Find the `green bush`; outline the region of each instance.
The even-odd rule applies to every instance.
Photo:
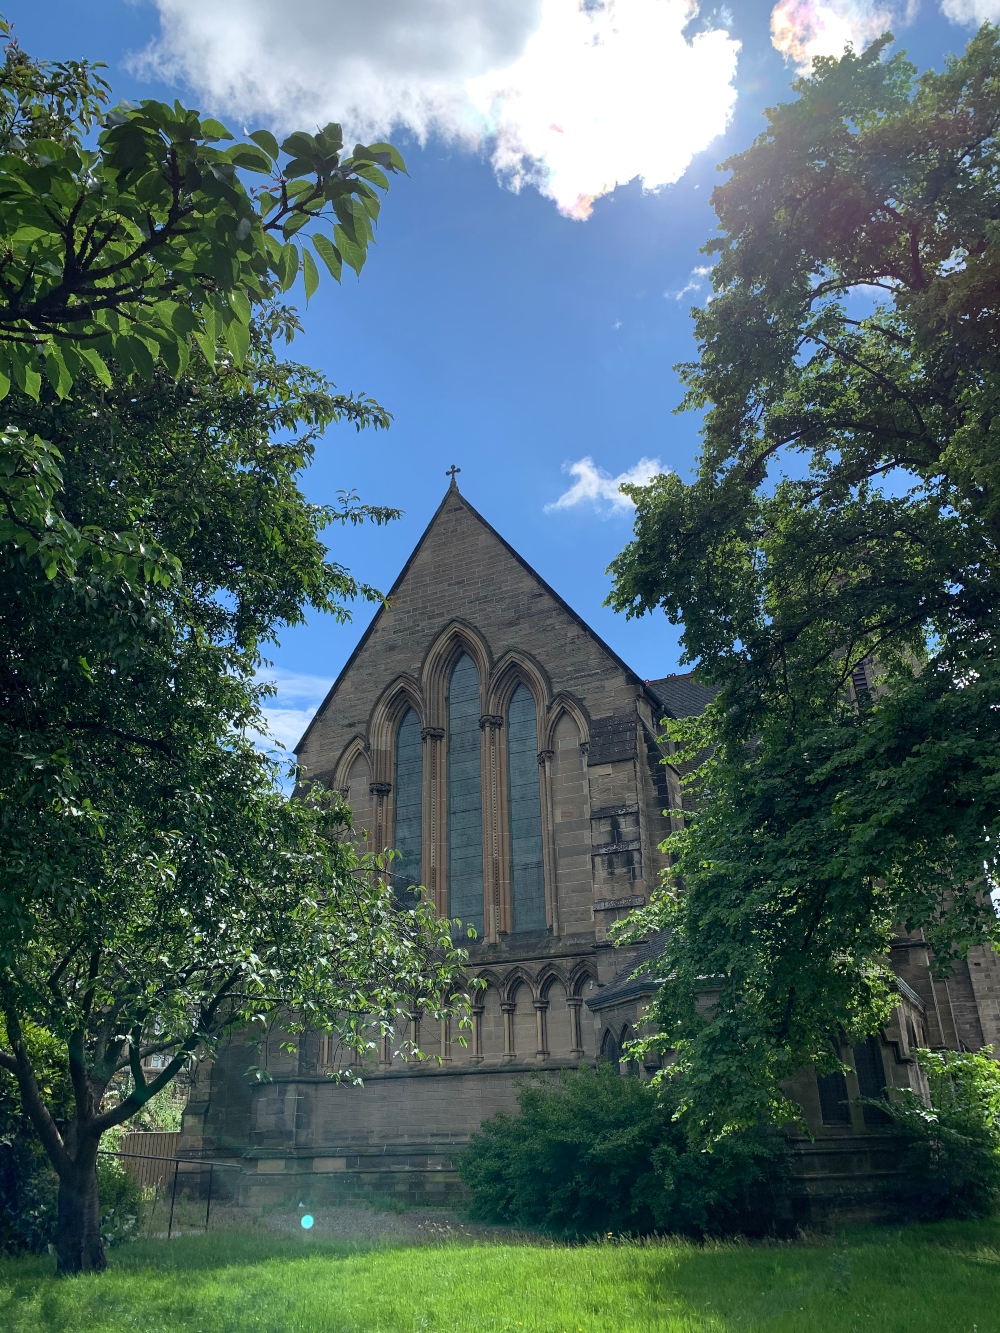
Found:
[[[666,1090],[656,1090],[638,1078],[622,1078],[609,1064],[563,1072],[557,1079],[530,1083],[519,1092],[519,1115],[501,1113],[482,1123],[459,1162],[460,1175],[473,1193],[473,1215],[481,1220],[541,1228],[562,1235],[681,1233],[699,1237],[737,1234],[760,1235],[788,1230],[786,1195],[789,1150],[783,1140],[763,1129],[731,1136],[704,1152],[691,1146],[676,1121]]]
[[[989,1217],[1000,1206],[1000,1068],[989,1047],[978,1054],[921,1050],[917,1056],[930,1084],[931,1106],[906,1090],[895,1102],[879,1104],[908,1141],[906,1169],[910,1185],[906,1202],[915,1217],[922,1220]]]

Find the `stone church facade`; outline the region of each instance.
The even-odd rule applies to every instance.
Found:
[[[259,1054],[235,1038],[198,1072],[184,1119],[182,1153],[242,1164],[245,1192],[250,1198],[352,1192],[443,1202],[458,1189],[452,1158],[483,1119],[514,1104],[524,1077],[603,1058],[619,1063],[628,1037],[641,1028],[651,986],[642,969],[656,942],[618,950],[608,938],[611,924],[647,901],[664,863],[659,846],[681,801],[678,774],[660,737],[662,719],[700,712],[710,695],[687,674],[644,682],[549,587],[466,500],[453,484],[373,621],[296,749],[306,776],[345,793],[366,850],[395,846],[397,887],[425,884],[439,912],[475,926],[469,969],[483,979],[464,1046],[449,1025],[419,1020],[408,1035],[435,1060],[406,1060],[387,1042],[359,1087],[330,1081],[338,1052],[318,1034],[300,1039],[296,1053],[282,1052],[280,1033]],[[974,1049],[1000,1040],[1000,968],[993,953],[976,949],[947,982],[932,980],[922,939],[908,936],[893,949],[900,999],[890,1028],[844,1054],[852,1073],[820,1080],[804,1071],[792,1091],[805,1108],[813,1138],[799,1141],[800,1216],[849,1208],[897,1170],[890,1138],[853,1100],[888,1086],[919,1086],[916,1045]],[[258,1084],[245,1071],[263,1061],[271,1081]]]

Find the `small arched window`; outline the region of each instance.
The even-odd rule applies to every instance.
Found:
[[[512,930],[516,932],[545,930],[546,918],[536,713],[533,697],[525,685],[519,684],[511,697],[507,720],[507,738]]]
[[[479,674],[469,654],[462,653],[450,675],[448,694],[448,861],[449,915],[472,925],[481,936],[484,929],[483,883],[481,743]]]
[[[415,710],[411,708],[406,711],[397,728],[394,789],[395,795],[395,830],[394,845],[401,855],[392,865],[393,883],[401,900],[411,906],[417,899],[411,887],[421,883],[422,871],[422,745],[420,720]]]

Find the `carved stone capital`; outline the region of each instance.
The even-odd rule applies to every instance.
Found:
[[[504,720],[502,715],[491,714],[487,714],[480,717],[479,724],[481,729],[485,730],[488,727],[500,728],[503,724]]]
[[[441,727],[429,727],[422,728],[421,734],[421,738],[425,740],[428,739],[439,740],[444,738],[445,734],[445,729]]]
[[[369,791],[372,796],[384,797],[390,794],[392,790],[392,784],[384,782],[372,782],[369,786]]]
[[[554,750],[548,749],[550,750],[543,750],[538,752],[537,759],[539,766],[543,765],[554,758],[555,754]]]

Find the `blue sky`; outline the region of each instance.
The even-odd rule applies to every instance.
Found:
[[[6,0],[3,9],[27,51],[52,59],[83,56],[106,61],[116,96],[178,97],[239,127],[309,128],[332,111],[375,131],[396,120],[391,138],[404,150],[411,177],[393,184],[363,276],[322,284],[304,315],[306,333],[293,344],[294,357],[323,369],[341,387],[374,395],[395,417],[387,435],[331,429],[304,484],[311,499],[329,501],[339,489],[356,488],[365,500],[405,508],[403,519],[387,528],[332,533],[333,555],[363,580],[388,588],[440,500],[453,462],[466,496],[642,676],[655,678],[678,668],[677,632],[660,615],[629,622],[604,608],[607,565],[631,535],[630,510],[579,486],[577,502],[550,507],[594,469],[615,478],[649,458],[686,476],[698,450],[698,419],[673,414],[681,394],[673,365],[694,355],[688,308],[707,294],[699,248],[714,232],[709,198],[721,159],[747,145],[762,127],[762,109],[786,97],[795,64],[849,36],[862,45],[888,21],[919,66],[940,65],[946,52],[962,50],[976,20],[1000,16],[1000,0],[917,1],[781,0],[774,6],[755,0],[702,12],[667,32],[662,21],[687,0],[494,0],[284,0],[29,0]],[[273,657],[280,696],[273,714],[274,733],[291,745],[373,614],[362,603],[348,627],[319,616],[285,634]],[[581,22],[632,25],[597,73],[566,74],[560,44]],[[595,173],[627,181],[597,198],[586,221],[564,213],[585,211]],[[503,185],[526,166],[552,199],[526,180],[517,194]]]

